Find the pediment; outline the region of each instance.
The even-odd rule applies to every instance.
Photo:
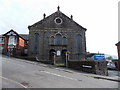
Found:
[[[37,28],[39,29],[50,28],[48,29],[53,28],[58,28],[71,29],[75,29],[80,30],[78,29],[85,30],[87,29],[83,27],[77,23],[71,18],[70,18],[60,11],[56,11],[56,12],[52,14],[47,17],[46,17],[40,21],[39,21],[36,23],[28,27],[29,29],[32,28]]]

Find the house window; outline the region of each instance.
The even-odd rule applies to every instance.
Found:
[[[14,36],[9,36],[8,46],[9,45],[16,45],[16,37]]]
[[[81,53],[82,45],[82,39],[81,35],[77,35],[76,38],[76,51],[77,53]]]
[[[60,34],[56,34],[55,39],[55,45],[62,45],[62,35]]]
[[[58,18],[55,18],[54,22],[58,25],[62,24],[62,19],[60,17],[56,17]]]
[[[39,52],[39,34],[37,33],[35,33],[35,37],[34,40],[35,38],[34,43],[34,50],[35,54],[38,54]]]

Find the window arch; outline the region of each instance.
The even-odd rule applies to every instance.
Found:
[[[39,35],[40,34],[36,33],[35,34],[34,40],[35,38],[34,43],[34,50],[35,54],[38,54],[39,52]]]
[[[63,45],[67,45],[67,38],[65,37],[63,37],[62,45],[63,43]]]
[[[60,34],[56,34],[55,39],[55,45],[62,45],[62,35]]]
[[[49,43],[50,45],[54,45],[54,36],[51,36],[49,39]]]
[[[82,45],[82,36],[81,35],[77,35],[76,38],[76,51],[77,53],[81,53]]]

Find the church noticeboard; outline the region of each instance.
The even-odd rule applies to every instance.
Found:
[[[60,57],[61,53],[58,49],[57,54],[58,57],[59,55]]]

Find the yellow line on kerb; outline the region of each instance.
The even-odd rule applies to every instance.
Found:
[[[26,89],[31,90],[27,88],[29,87],[27,87],[13,80],[0,76],[0,78],[4,79],[8,81],[10,81],[17,84]]]

